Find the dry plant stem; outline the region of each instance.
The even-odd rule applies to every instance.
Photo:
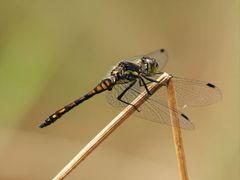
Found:
[[[108,137],[113,131],[117,129],[119,125],[125,121],[128,117],[134,113],[136,109],[131,105],[129,105],[109,123],[106,127],[89,142],[72,160],[52,179],[54,180],[58,180],[63,179],[75,168],[96,148],[100,145],[100,143]],[[163,73],[157,80],[161,83],[154,83],[150,84],[148,88],[149,88],[150,92],[153,93],[157,91],[160,87],[167,83],[171,76],[166,73]],[[138,96],[131,104],[138,108],[142,104],[149,98],[149,94],[146,92],[144,92]]]
[[[182,137],[181,133],[181,129],[179,127],[179,119],[177,113],[173,112],[175,111],[170,111],[171,120],[172,124],[172,129],[173,137],[175,145],[176,153],[178,164],[179,171],[181,179],[182,180],[188,180],[188,177],[186,163],[183,145]],[[174,88],[173,81],[172,83],[171,78],[168,83],[167,89],[168,99],[168,103],[170,108],[173,109],[177,109],[177,105]]]

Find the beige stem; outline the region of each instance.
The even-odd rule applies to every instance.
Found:
[[[146,92],[146,91],[141,94],[130,104],[133,104],[128,106],[119,114],[98,134],[74,157],[53,179],[54,180],[58,180],[63,179],[75,168],[95,149],[99,146],[102,141],[103,141],[123,123],[128,117],[134,113],[136,109],[131,105],[133,105],[138,108],[139,107],[148,99],[150,95]],[[167,83],[171,76],[166,73],[163,73],[157,80],[161,83],[153,83],[149,85],[149,89],[151,93],[155,93],[160,87]]]
[[[175,145],[176,153],[178,164],[179,171],[181,179],[182,180],[188,180],[188,177],[186,163],[184,151],[182,138],[181,131],[179,124],[179,119],[177,113],[173,111],[170,111],[171,120],[172,124],[172,129],[173,137]],[[175,94],[174,86],[172,80],[170,79],[168,83],[167,90],[168,98],[168,102],[170,109],[177,109],[177,104]]]

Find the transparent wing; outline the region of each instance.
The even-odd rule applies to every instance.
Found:
[[[171,126],[170,113],[170,111],[173,111],[177,113],[179,117],[180,121],[179,127],[185,129],[192,129],[195,127],[194,126],[187,116],[180,112],[175,109],[170,109],[166,101],[166,87],[163,87],[160,89],[139,107],[140,112],[135,111],[134,115],[138,117],[152,121],[166,124]],[[126,104],[121,102],[117,98],[122,92],[125,89],[129,86],[129,82],[125,84],[121,84],[115,85],[111,91],[107,92],[107,99],[110,104],[115,107],[123,107],[127,106]],[[143,86],[142,87],[138,81],[123,97],[122,100],[126,101],[127,102],[131,102],[140,94],[145,90]],[[150,83],[152,82],[147,82]]]
[[[208,105],[219,101],[222,97],[221,91],[213,84],[202,81],[195,80],[177,77],[173,77],[172,80],[175,88],[175,92],[179,108],[180,107],[193,106],[197,106]],[[163,124],[171,125],[170,117],[169,112],[172,111],[176,112],[178,114],[180,121],[180,127],[186,129],[193,129],[194,126],[187,116],[186,116],[181,112],[175,109],[170,109],[167,102],[167,97],[166,88],[167,87],[163,86],[155,93],[139,108],[140,112],[136,112],[133,114],[139,117],[150,120],[156,122],[165,123]],[[129,86],[129,82],[125,84],[120,84],[115,86],[111,91],[107,93],[107,99],[110,104],[115,107],[123,107],[127,105],[116,99],[122,92],[125,89]],[[141,93],[146,89],[137,82],[123,97],[122,99],[127,102],[131,102]],[[151,77],[156,80],[161,74],[155,74]],[[146,80],[147,84],[153,83]]]
[[[171,120],[170,117],[170,111],[173,111],[178,114],[179,120],[179,127],[183,129],[187,129],[190,130],[194,129],[194,125],[192,122],[186,115],[179,111],[175,109],[170,109],[167,103],[158,101],[152,97],[144,103],[139,109],[140,109],[140,112],[135,112],[134,115],[141,118],[149,120],[155,122],[162,123],[167,125],[172,126]],[[163,87],[161,88],[165,88],[167,87]],[[155,95],[154,93],[153,97]]]
[[[112,90],[107,92],[106,95],[107,101],[114,107],[124,107],[128,105],[118,100],[117,97],[132,83],[125,83],[123,84],[116,84],[112,89]],[[129,90],[125,94],[122,98],[122,100],[127,102],[131,102],[137,97],[137,93],[133,92]],[[140,92],[139,88],[140,87],[135,85],[135,86],[131,87],[138,92]]]
[[[172,79],[175,88],[175,92],[177,100],[178,106],[180,107],[193,106],[191,107],[197,106],[201,106],[213,104],[222,99],[222,95],[220,89],[213,84],[202,81],[184,78],[173,76]],[[166,96],[166,92],[162,92],[157,94],[159,95],[155,97],[158,101],[163,101],[167,102]],[[157,79],[161,74],[161,73],[159,74],[153,74],[150,78]]]
[[[157,49],[159,50],[156,50],[150,53],[143,55],[131,57],[127,59],[125,59],[125,61],[129,61],[134,63],[138,63],[137,64],[141,62],[142,57],[145,56],[150,57],[156,59],[156,62],[157,60],[159,66],[158,67],[159,72],[161,70],[166,66],[168,59],[167,53],[166,50],[162,49]]]
[[[172,78],[176,93],[177,101],[180,106],[198,106],[209,105],[214,103],[222,99],[222,95],[220,89],[218,88],[214,85],[213,84],[202,81],[189,79],[177,77]]]

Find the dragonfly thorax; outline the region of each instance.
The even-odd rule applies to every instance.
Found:
[[[117,65],[119,66],[114,67],[112,71],[111,72],[111,76],[114,76],[119,83],[124,83],[134,80],[138,77],[141,72],[141,66],[138,64],[137,64],[130,62],[126,61],[122,61]]]

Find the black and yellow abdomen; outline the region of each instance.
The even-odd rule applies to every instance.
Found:
[[[80,104],[84,101],[90,98],[95,95],[107,90],[111,90],[114,84],[111,79],[107,78],[103,80],[96,86],[96,87],[80,98],[65,106],[57,111],[51,115],[41,124],[38,126],[41,128],[45,127],[53,123],[63,115],[72,109],[76,106]]]

